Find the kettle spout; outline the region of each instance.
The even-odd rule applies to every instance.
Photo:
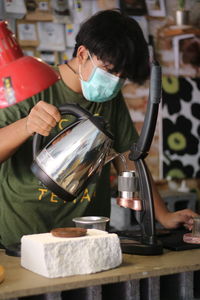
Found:
[[[104,165],[106,164],[118,156],[120,153],[118,153],[112,148],[110,148],[106,155]]]

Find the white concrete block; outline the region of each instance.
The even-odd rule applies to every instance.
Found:
[[[94,273],[114,268],[120,265],[122,261],[122,256],[119,238],[116,234],[111,234],[105,231],[93,229],[87,229],[87,235],[82,237],[66,238],[55,237],[50,233],[35,234],[29,235],[24,235],[21,240],[21,265],[25,268],[46,277],[51,278],[62,277],[74,275],[87,274]]]

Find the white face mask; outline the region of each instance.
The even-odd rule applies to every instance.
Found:
[[[80,65],[79,66],[79,74],[81,82],[82,91],[85,98],[90,101],[97,102],[104,102],[112,99],[117,95],[121,88],[124,82],[124,80],[119,77],[112,74],[96,66],[89,52],[88,53],[90,58],[94,66],[94,68],[90,77],[88,81],[84,81],[81,74]]]

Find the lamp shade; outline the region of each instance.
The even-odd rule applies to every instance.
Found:
[[[41,59],[29,56],[25,56],[15,38],[14,34],[9,30],[7,26],[7,22],[1,20],[0,25],[0,108],[4,108],[26,99],[34,95],[47,88],[58,80],[59,80],[59,76],[57,72],[50,66],[46,63],[41,60]]]

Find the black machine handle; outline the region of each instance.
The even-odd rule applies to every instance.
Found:
[[[154,134],[156,125],[159,105],[161,98],[162,83],[161,82],[162,78],[161,73],[161,69],[160,65],[156,62],[153,62],[152,65],[151,69],[150,82],[150,87],[149,98],[147,106],[147,111],[145,117],[143,126],[138,142],[133,145],[133,151],[132,151],[130,159],[134,161],[140,158],[142,158],[146,157],[150,148]]]
[[[91,119],[92,117],[92,115],[87,111],[78,105],[74,104],[66,104],[59,107],[58,108],[58,109],[61,114],[61,115],[68,114],[72,115],[76,117],[77,121],[76,123],[81,121],[82,120]],[[42,147],[44,137],[41,135],[37,133],[35,133],[33,139],[33,159],[35,159],[37,155],[40,151]],[[63,129],[53,140],[57,138],[58,136],[62,134],[70,128],[68,127],[67,127]],[[72,126],[71,124],[70,127]]]

